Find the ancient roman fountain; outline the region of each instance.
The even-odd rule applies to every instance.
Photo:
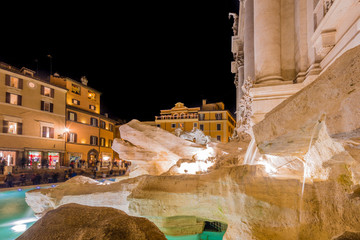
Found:
[[[132,161],[132,170],[128,179],[109,184],[102,184],[84,177],[76,177],[54,188],[29,191],[26,196],[26,201],[39,216],[66,203],[75,203],[88,206],[109,207],[121,210],[130,215],[145,217],[157,225],[167,235],[183,235],[196,233],[202,230],[204,221],[215,221],[228,225],[224,238],[228,240],[245,239],[346,239],[345,236],[355,236],[360,230],[360,175],[360,47],[346,52],[313,82],[283,102],[265,116],[264,120],[249,128],[239,128],[238,138],[227,144],[212,142],[204,144],[200,136],[198,143],[189,141],[158,128],[143,124],[134,120],[120,127],[121,139],[114,140],[113,149],[118,152],[121,158]]]

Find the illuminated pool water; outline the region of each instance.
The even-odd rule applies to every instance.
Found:
[[[33,224],[37,221],[33,211],[25,202],[25,193],[36,188],[14,190],[10,191],[0,192],[0,240],[14,240]],[[219,240],[223,239],[224,232],[215,232],[205,231],[201,234],[186,236],[166,236],[168,240]]]
[[[226,232],[218,232],[204,231],[203,233],[194,235],[182,236],[167,236],[165,237],[169,240],[222,240],[225,233]]]
[[[19,236],[38,219],[34,216],[34,212],[28,206],[25,201],[25,192],[29,191],[36,188],[30,188],[28,189],[19,191],[19,190],[0,192],[0,240],[13,240]]]

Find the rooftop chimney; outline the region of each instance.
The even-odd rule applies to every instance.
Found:
[[[205,98],[204,100],[203,98],[202,103],[203,106],[206,105],[207,100]]]

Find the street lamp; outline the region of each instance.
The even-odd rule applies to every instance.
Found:
[[[70,131],[70,129],[69,128],[65,128],[64,131],[65,145],[65,151],[64,158],[66,158],[62,160],[64,161],[62,164],[64,165],[65,162],[64,160],[67,158],[66,144],[68,135]]]

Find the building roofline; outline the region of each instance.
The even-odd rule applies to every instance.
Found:
[[[101,95],[102,95],[102,92],[99,91],[87,85],[85,85],[80,82],[69,77],[63,76],[54,76],[54,75],[53,73],[52,77],[66,79],[64,80],[68,80],[75,83],[75,84],[82,85],[80,86],[85,87]]]
[[[24,68],[31,71],[35,73],[36,72],[32,70],[25,67],[18,69],[18,68],[4,62],[0,62],[0,69],[13,73],[23,76],[27,78],[29,78],[49,85],[53,87],[55,87],[62,90],[68,91],[68,89],[55,85],[38,77],[30,76],[25,74],[21,72],[21,69],[25,69]]]

